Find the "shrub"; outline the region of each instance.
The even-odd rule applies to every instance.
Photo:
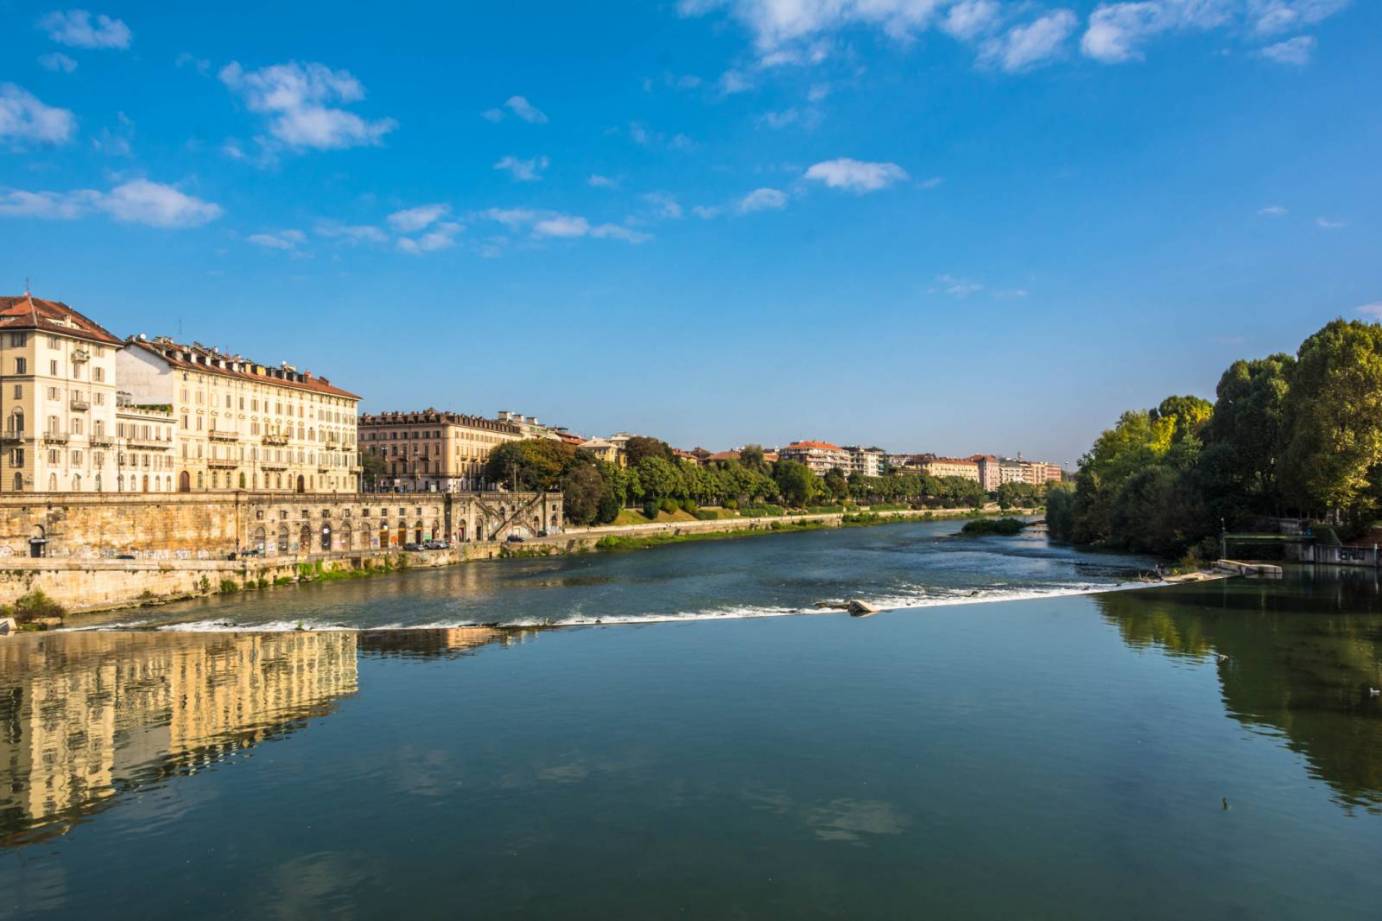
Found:
[[[643,515],[650,520],[655,520],[658,516],[659,506],[656,501],[651,500],[646,502],[643,508]]]
[[[966,522],[961,531],[962,534],[971,536],[984,535],[998,535],[1011,536],[1021,533],[1028,524],[1016,518],[1002,518],[1000,519],[977,519]]]
[[[195,584],[196,590],[201,593],[209,593],[211,590],[211,582],[207,576],[203,575]]]
[[[222,579],[219,586],[219,594],[234,594],[240,590],[240,586],[234,579]]]
[[[13,606],[0,607],[0,616],[13,616],[18,623],[30,623],[41,618],[62,617],[65,613],[65,608],[48,596],[41,589],[37,588],[17,599]]]
[[[734,510],[738,510],[740,506],[739,500],[731,498],[726,500],[722,504],[725,509]]]
[[[663,498],[658,505],[659,510],[669,514],[674,514],[682,508],[676,500],[669,498]]]
[[[680,503],[680,508],[686,512],[694,515],[698,509],[698,505],[693,499],[683,499]]]

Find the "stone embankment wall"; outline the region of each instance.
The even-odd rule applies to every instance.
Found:
[[[662,523],[613,527],[576,528],[514,544],[501,540],[461,542],[444,551],[402,552],[393,544],[365,549],[277,553],[233,560],[190,552],[190,547],[206,541],[223,550],[254,516],[255,510],[282,511],[283,501],[238,509],[202,500],[201,512],[193,504],[168,503],[166,495],[159,504],[165,508],[135,508],[145,527],[160,529],[140,546],[189,550],[181,554],[147,550],[134,559],[116,559],[106,553],[30,558],[12,553],[0,561],[0,603],[8,604],[38,588],[74,613],[165,602],[184,598],[359,573],[445,566],[468,561],[514,556],[557,555],[592,551],[604,537],[676,537],[689,534],[759,532],[804,524],[835,528],[843,524],[842,514],[827,514]],[[55,531],[65,543],[78,533],[103,520],[115,526],[121,519],[84,504],[75,515],[67,502],[62,519],[44,519],[63,527]],[[360,521],[361,497],[298,497],[291,509],[308,510],[311,522],[324,520],[311,512],[354,510]],[[877,512],[882,520],[907,520],[966,517],[967,510]],[[439,496],[368,496],[409,510],[438,508]],[[0,546],[13,546],[15,527],[7,505],[0,501]],[[230,528],[206,519],[217,514],[239,514],[241,523]],[[371,505],[371,521],[379,522],[378,505]],[[540,506],[548,502],[547,497],[529,497]],[[101,548],[118,545],[105,539]],[[1031,514],[1022,509],[1010,514]]]

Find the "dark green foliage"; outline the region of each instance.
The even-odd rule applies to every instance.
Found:
[[[1011,536],[1019,534],[1027,527],[1027,523],[1019,519],[1013,518],[982,518],[966,522],[960,533],[967,536],[977,536],[990,535]]]

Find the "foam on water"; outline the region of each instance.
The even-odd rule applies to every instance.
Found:
[[[157,625],[155,629],[165,632],[210,633],[225,632],[368,631],[429,630],[484,626],[508,628],[605,626],[749,619],[806,615],[843,614],[839,609],[811,606],[730,606],[685,612],[605,615],[578,613],[559,618],[520,618],[498,622],[470,619],[358,626],[312,618],[259,622],[241,622],[225,618]],[[997,590],[940,590],[918,586],[916,592],[881,596],[854,596],[882,613],[964,605],[997,603],[1161,587],[1172,583],[1121,582],[1056,584],[1039,588],[1004,588]],[[133,621],[74,629],[81,630],[148,629],[150,624]]]

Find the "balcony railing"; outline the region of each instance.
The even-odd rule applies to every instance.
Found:
[[[81,397],[73,396],[70,400],[70,406],[72,410],[82,412],[86,411],[90,409],[90,405],[89,401]]]
[[[206,461],[208,467],[219,468],[223,469],[228,468],[235,468],[239,466],[241,462],[239,460],[227,458],[211,458]]]
[[[129,447],[134,448],[164,450],[171,448],[170,442],[141,437],[131,437],[126,440]]]
[[[285,434],[274,433],[272,434],[265,434],[262,438],[262,443],[266,445],[274,445],[278,446],[287,445],[289,441],[289,437]]]
[[[94,447],[110,447],[114,445],[114,441],[111,436],[105,435],[93,434],[89,439],[90,445]]]
[[[42,439],[45,443],[58,444],[66,444],[69,440],[69,433],[54,430],[43,433]]]
[[[81,348],[72,350],[71,357],[72,362],[85,362],[90,359],[90,355],[87,349]]]
[[[221,429],[213,429],[208,432],[209,439],[223,441],[238,441],[240,436],[238,432],[229,431]]]
[[[26,440],[26,436],[23,430],[4,430],[0,435],[0,443],[11,444],[21,443]]]

